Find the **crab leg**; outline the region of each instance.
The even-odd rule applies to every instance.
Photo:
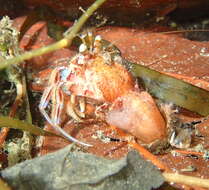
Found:
[[[61,127],[53,123],[44,109],[42,110],[41,111],[41,112],[50,125],[56,130],[58,131],[65,137],[69,140],[76,143],[86,146],[92,146],[92,145],[85,143],[82,142],[76,139],[71,136],[61,128],[59,128]]]
[[[62,90],[61,88],[60,90],[60,86],[62,85],[61,83],[57,85],[53,91],[51,100],[52,102],[52,108],[51,117],[54,124],[60,125],[60,120],[64,105],[64,96]]]
[[[54,123],[52,121],[46,112],[45,109],[48,104],[50,98],[49,94],[51,93],[51,89],[46,89],[44,96],[45,95],[44,97],[48,97],[47,99],[43,98],[39,106],[40,111],[43,115],[49,124],[57,131],[58,131],[65,137],[69,140],[76,143],[86,146],[92,146],[92,145],[84,143],[74,138],[64,131],[61,127]],[[45,100],[47,101],[44,101]]]
[[[78,99],[79,107],[80,108],[79,110],[76,106],[76,96],[72,94],[70,100],[71,98],[71,104],[72,102],[73,109],[76,115],[80,117],[81,118],[86,118],[85,117],[85,112],[84,114],[85,108],[85,102],[83,97],[80,97],[79,101]],[[84,121],[81,119],[80,120],[79,122]]]
[[[66,107],[67,114],[75,120],[79,122],[82,122],[82,120],[77,114],[74,109],[74,105],[75,107],[73,99],[75,98],[74,95],[71,95],[70,99],[67,103],[67,109]]]
[[[83,117],[85,117],[84,111],[85,112],[86,105],[85,102],[85,97],[81,97],[81,99],[79,101],[80,112],[84,114],[84,115]]]
[[[92,146],[92,145],[84,143],[76,139],[71,136],[60,127],[57,123],[60,120],[56,119],[59,118],[63,105],[63,101],[62,101],[58,102],[57,103],[56,106],[52,112],[58,114],[55,116],[54,123],[47,113],[46,110],[45,110],[51,99],[52,97],[52,101],[54,101],[56,97],[56,102],[58,97],[59,100],[63,100],[63,93],[60,97],[61,88],[59,87],[63,84],[61,83],[59,84],[57,88],[54,89],[54,86],[56,83],[46,88],[41,99],[39,106],[40,111],[43,115],[49,124],[57,131],[58,131],[65,137],[69,140],[76,143],[86,146]],[[58,73],[59,75],[59,70],[56,70],[54,74],[53,72],[50,82],[56,80]],[[61,107],[60,104],[61,102],[62,102]]]

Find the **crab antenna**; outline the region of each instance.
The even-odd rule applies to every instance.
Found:
[[[89,46],[90,52],[94,51],[93,50],[93,47],[94,41],[92,32],[88,31],[87,36],[88,36]]]

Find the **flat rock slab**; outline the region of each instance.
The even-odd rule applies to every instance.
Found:
[[[143,31],[139,29],[132,29],[124,27],[106,27],[98,29],[98,33],[102,36],[102,38],[111,42],[119,48],[122,54],[122,57],[129,61],[143,65],[148,66],[153,69],[162,72],[166,72],[179,74],[204,80],[209,81],[209,42],[207,41],[202,42],[189,40],[177,35],[168,35],[161,33],[157,33],[150,31]]]
[[[34,190],[38,189],[47,190],[59,190],[63,189],[78,190],[104,190],[108,189],[115,190],[134,190],[138,189],[143,190],[147,190],[159,187],[164,181],[160,172],[150,163],[141,158],[139,154],[133,151],[128,153],[128,155],[119,160],[110,160],[92,155],[87,153],[79,152],[72,152],[71,150],[73,145],[70,145],[61,150],[51,154],[26,161],[15,166],[4,170],[1,173],[2,178],[13,188],[17,190]]]

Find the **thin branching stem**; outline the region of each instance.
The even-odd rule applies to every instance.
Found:
[[[12,64],[16,64],[32,58],[38,56],[54,51],[65,47],[71,45],[73,39],[80,30],[83,25],[86,21],[106,0],[96,0],[86,11],[72,27],[70,30],[69,34],[64,38],[63,39],[48,46],[47,46],[37,49],[27,52],[19,56],[9,59],[5,61],[1,62],[0,66],[0,70],[1,70]]]

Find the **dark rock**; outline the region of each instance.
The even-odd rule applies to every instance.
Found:
[[[159,187],[164,181],[159,171],[150,163],[142,159],[137,152],[131,152],[125,157],[119,160],[110,160],[81,152],[71,152],[72,146],[71,145],[57,152],[41,157],[26,161],[15,166],[4,170],[1,173],[2,178],[12,187],[17,190],[34,190],[38,189],[47,190],[61,190],[59,189],[86,190],[94,189],[103,190],[107,189],[116,190],[136,190],[134,189],[147,190]]]

